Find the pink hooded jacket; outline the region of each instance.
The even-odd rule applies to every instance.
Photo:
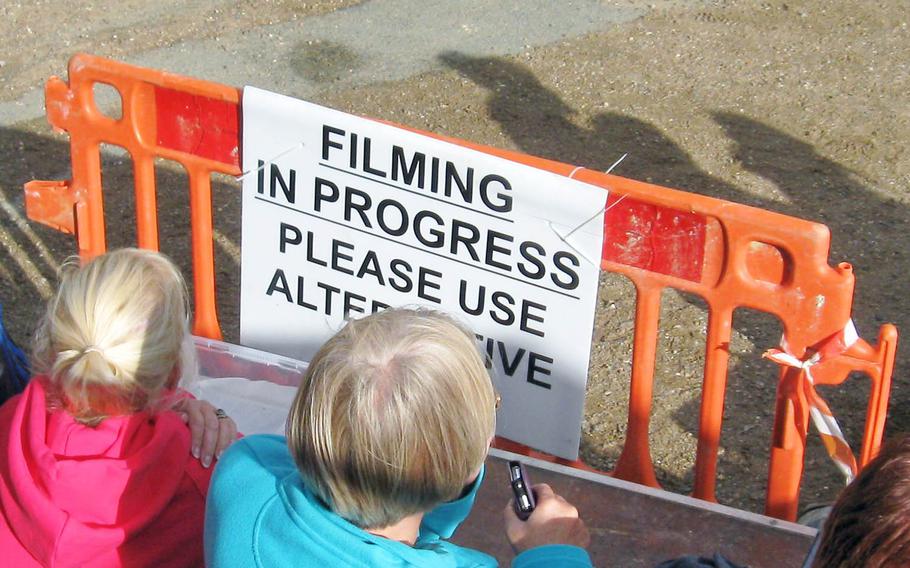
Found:
[[[211,470],[203,468],[190,454],[190,431],[175,412],[141,413],[106,419],[94,428],[79,424],[65,410],[47,411],[41,377],[33,379],[22,395],[9,399],[0,410],[0,566],[106,566],[201,566],[203,562],[202,535],[205,501]]]

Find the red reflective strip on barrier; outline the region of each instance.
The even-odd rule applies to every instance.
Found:
[[[224,101],[160,87],[155,87],[155,92],[157,115],[157,142],[159,146],[239,167],[239,105]]]
[[[605,228],[602,259],[696,282],[701,280],[704,258],[706,220],[702,215],[646,203],[611,193],[608,198],[604,221]]]

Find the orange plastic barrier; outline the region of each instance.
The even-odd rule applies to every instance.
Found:
[[[637,290],[628,426],[624,447],[613,475],[628,480],[658,487],[649,447],[648,429],[651,411],[661,292],[669,286],[704,298],[709,314],[700,421],[696,458],[694,496],[715,501],[717,460],[722,421],[733,313],[740,306],[773,314],[782,322],[787,353],[803,361],[846,327],[851,315],[854,278],[850,265],[828,266],[829,232],[823,225],[729,202],[618,177],[534,157],[446,138],[448,141],[610,189],[605,228],[602,269],[627,276]],[[58,182],[33,181],[25,186],[28,217],[77,236],[79,252],[86,259],[106,250],[99,145],[106,142],[127,148],[134,163],[138,246],[158,249],[154,157],[176,160],[187,169],[190,185],[195,312],[194,333],[212,338],[222,337],[216,314],[210,175],[215,171],[239,176],[239,89],[79,54],[69,62],[69,84],[53,77],[46,86],[46,110],[51,125],[70,133],[73,180]],[[804,368],[782,365],[778,385],[766,504],[768,515],[791,520],[796,516],[809,417]],[[814,384],[839,385],[854,371],[866,374],[871,382],[859,466],[866,464],[877,452],[883,436],[898,331],[888,323],[881,328],[876,347],[860,339],[845,350],[831,354],[812,368]],[[92,96],[95,83],[104,83],[118,90],[123,102],[122,118],[114,120],[99,113]],[[517,445],[501,439],[496,444],[515,450]]]
[[[33,181],[25,185],[26,208],[30,218],[77,236],[79,255],[87,259],[106,250],[105,230],[99,146],[102,142],[125,147],[134,163],[138,247],[158,250],[157,205],[154,160],[158,156],[176,161],[186,169],[189,178],[195,318],[193,332],[199,335],[220,339],[221,332],[216,313],[213,235],[210,179],[213,171],[239,176],[239,89],[82,55],[76,55],[69,63],[69,84],[52,77],[46,85],[46,109],[48,120],[55,128],[70,133],[72,179],[64,182]],[[122,119],[115,120],[101,113],[94,102],[94,87],[97,82],[117,88],[122,101]]]

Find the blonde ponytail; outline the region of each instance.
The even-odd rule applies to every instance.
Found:
[[[172,378],[176,379],[182,368],[194,368],[195,361],[189,359],[185,346],[190,340],[187,318],[187,292],[182,276],[170,260],[158,253],[136,249],[122,249],[99,256],[80,267],[76,258],[64,264],[59,288],[35,334],[34,359],[36,369],[46,375],[52,402],[58,403],[84,423],[96,423],[111,415],[127,414],[151,407]]]

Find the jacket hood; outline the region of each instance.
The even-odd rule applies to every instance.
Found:
[[[77,565],[96,556],[99,552],[116,548],[155,519],[168,504],[177,490],[187,465],[190,442],[188,429],[174,412],[141,412],[130,415],[107,418],[94,428],[80,424],[63,410],[48,411],[42,381],[36,377],[17,400],[11,401],[0,410],[0,428],[9,425],[0,438],[6,438],[6,459],[0,462],[0,506],[12,531],[23,546],[42,564],[52,566],[62,563]]]

